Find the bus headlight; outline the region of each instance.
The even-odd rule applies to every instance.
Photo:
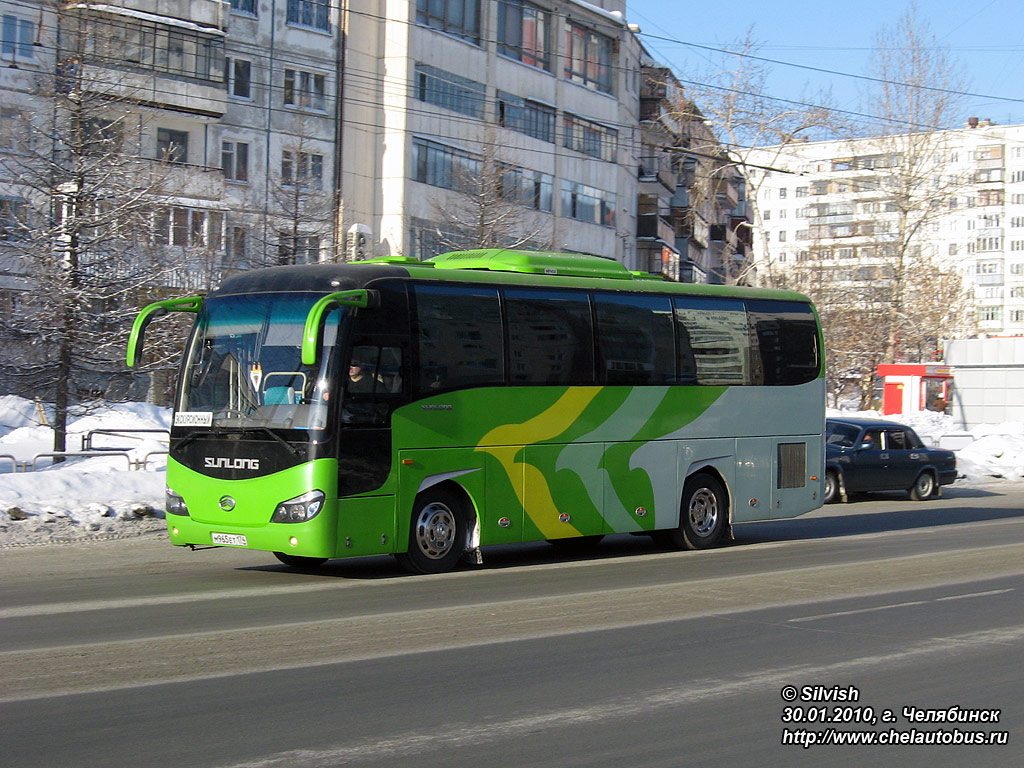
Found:
[[[306,522],[312,519],[322,510],[325,500],[325,494],[320,491],[312,491],[280,503],[275,510],[271,522],[280,523],[297,523]]]
[[[188,508],[183,498],[168,487],[166,490],[165,505],[166,512],[171,515],[188,516]]]

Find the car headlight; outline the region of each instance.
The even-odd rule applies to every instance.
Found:
[[[178,494],[171,489],[167,487],[166,492],[165,509],[168,514],[182,516],[188,516],[188,509],[183,497]]]
[[[275,510],[271,522],[280,523],[297,523],[306,522],[312,519],[322,510],[325,500],[325,494],[320,491],[312,491],[280,503]]]

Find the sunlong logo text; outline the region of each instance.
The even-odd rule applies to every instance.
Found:
[[[233,459],[224,457],[204,457],[204,464],[206,468],[236,469],[255,470],[259,470],[259,459],[249,458],[237,458]]]

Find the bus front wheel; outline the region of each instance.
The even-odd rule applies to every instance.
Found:
[[[425,491],[417,497],[412,517],[407,551],[394,555],[401,566],[410,572],[420,574],[443,573],[454,569],[464,553],[469,517],[460,498],[446,489],[438,488]]]
[[[706,549],[719,545],[726,534],[728,523],[728,511],[727,498],[722,484],[710,474],[698,473],[687,479],[683,491],[680,512],[680,522],[678,528],[667,531],[662,539],[673,547],[680,549]]]

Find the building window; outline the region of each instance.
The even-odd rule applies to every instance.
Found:
[[[329,30],[329,13],[330,5],[329,0],[287,0],[287,23],[325,31]]]
[[[27,234],[27,207],[25,202],[19,199],[7,197],[0,197],[0,242],[11,242],[25,238]]]
[[[984,306],[978,308],[978,319],[982,322],[997,322],[1001,320],[1002,311],[1002,307],[994,306]]]
[[[413,177],[415,181],[449,189],[464,189],[479,178],[480,172],[479,160],[470,154],[426,139],[414,138],[413,145]]]
[[[248,144],[232,141],[222,141],[222,167],[225,178],[232,181],[241,182],[248,182]]]
[[[241,13],[256,16],[258,7],[257,4],[257,0],[230,0],[230,6],[232,10]]]
[[[239,226],[231,226],[226,234],[225,249],[225,260],[226,264],[236,265],[245,263],[247,255],[247,243],[246,228]]]
[[[323,174],[323,155],[282,150],[281,173],[282,183],[286,186],[292,186],[297,184],[301,187],[318,189],[322,188]]]
[[[157,128],[157,158],[163,162],[184,164],[188,162],[188,132]]]
[[[511,200],[535,210],[547,212],[553,212],[553,192],[554,180],[551,175],[537,171],[510,167],[504,173],[502,191],[505,199]]]
[[[298,70],[284,69],[284,105],[293,107],[321,111],[325,110],[325,75]]]
[[[415,69],[416,83],[416,95],[419,100],[449,109],[456,112],[478,118],[483,118],[485,91],[484,84],[427,65],[417,64]]]
[[[502,91],[498,91],[496,101],[496,117],[498,124],[508,129],[522,133],[546,142],[555,143],[555,109]]]
[[[498,49],[501,54],[547,71],[551,71],[551,13],[522,0],[498,0]]]
[[[1004,192],[1001,190],[979,190],[978,193],[977,204],[980,206],[993,206],[1002,205]]]
[[[153,236],[155,244],[203,248],[216,251],[221,249],[223,218],[223,212],[181,207],[172,207],[158,210],[155,214]]]
[[[27,126],[22,122],[23,117],[18,109],[6,107],[0,107],[0,152],[10,152],[19,153],[27,150]]]
[[[480,0],[417,0],[416,22],[475,43],[479,43],[480,19]]]
[[[2,21],[2,45],[0,51],[9,64],[14,64],[16,59],[31,60],[33,56],[33,44],[35,36],[35,27],[34,22],[11,15],[4,15]]]
[[[286,232],[278,232],[278,263],[283,265],[296,264],[311,264],[319,261],[320,241],[319,235],[296,235]]]
[[[607,161],[615,161],[618,131],[586,119],[566,113],[563,118],[563,127],[564,131],[563,146],[599,159]]]
[[[615,227],[615,216],[616,198],[615,194],[584,185],[563,180],[561,191],[561,216],[569,218],[610,227]]]
[[[252,63],[246,59],[228,58],[225,62],[225,79],[228,95],[247,99],[251,98],[251,75]]]
[[[613,93],[613,61],[615,41],[610,38],[570,21],[566,27],[565,63],[564,78],[605,93]]]

